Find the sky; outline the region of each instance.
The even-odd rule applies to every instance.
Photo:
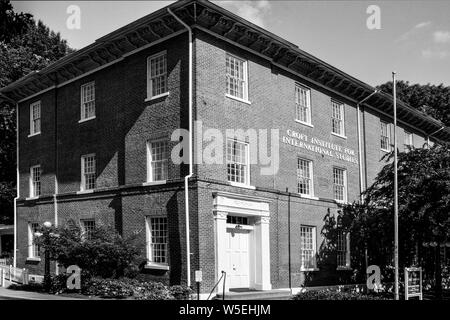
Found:
[[[397,72],[397,79],[422,84],[428,83],[450,85],[450,1],[335,1],[279,1],[269,1],[265,0],[241,1],[213,1],[217,4],[266,29],[297,45],[303,50],[355,77],[373,86],[392,80],[392,71]],[[97,39],[137,19],[174,2],[169,1],[80,1],[12,1],[15,11],[31,13],[68,41],[69,45],[77,50],[92,43]],[[71,14],[66,11],[72,4],[80,8],[80,29],[68,29],[67,22]],[[379,10],[379,20],[373,20],[375,12],[368,6],[375,5]],[[368,27],[368,22],[379,22],[375,29]]]

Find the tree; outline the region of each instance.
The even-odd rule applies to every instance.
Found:
[[[0,0],[0,87],[6,86],[33,71],[39,70],[73,51],[61,37],[59,33],[54,33],[41,21],[36,22],[30,13],[15,13],[9,0]],[[2,101],[0,105],[0,217],[0,223],[12,223],[13,199],[16,193],[15,187],[16,181],[16,161],[15,106],[8,102]]]
[[[399,153],[398,160],[399,226],[399,251],[401,268],[417,263],[424,265],[434,265],[434,274],[437,294],[439,297],[442,291],[441,264],[439,260],[439,247],[450,239],[450,144],[437,144],[431,148],[412,149],[408,152]],[[393,182],[394,178],[392,157],[393,151],[387,159],[389,163],[384,166],[373,183],[364,194],[365,203],[359,203],[343,206],[339,216],[340,222],[345,229],[351,232],[353,243],[360,247],[364,242],[373,263],[389,267],[392,263],[394,234],[393,227],[393,201],[394,190]],[[423,253],[423,244],[435,243],[436,247],[434,263],[425,260]],[[361,255],[361,250],[355,250]],[[360,273],[366,272],[361,268]]]
[[[425,85],[415,84],[411,85],[408,81],[398,81],[396,86],[398,99],[410,105],[414,108],[423,112],[443,122],[446,126],[450,126],[450,87],[447,87],[442,84],[436,85],[427,84]],[[388,82],[377,87],[377,88],[391,95],[393,86],[392,82]]]
[[[84,232],[74,221],[69,221],[64,227],[47,229],[42,228],[42,233],[46,232],[53,235],[51,241],[45,241],[45,237],[38,237],[36,244],[48,252],[50,259],[57,262],[66,268],[71,265],[77,265],[84,271],[83,275],[93,276],[97,276],[105,278],[117,278],[136,273],[138,267],[144,260],[140,261],[140,257],[143,247],[137,233],[128,237],[121,237],[114,228],[104,226],[96,227],[88,233]]]

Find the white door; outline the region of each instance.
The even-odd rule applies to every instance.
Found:
[[[249,288],[249,245],[250,231],[248,230],[227,229],[226,239],[227,241],[226,247],[227,279],[227,288]]]

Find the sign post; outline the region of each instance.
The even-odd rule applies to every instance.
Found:
[[[202,271],[200,270],[196,270],[195,273],[195,281],[197,285],[197,300],[200,300],[200,284],[202,281]]]
[[[417,268],[411,267],[413,268],[405,268],[405,300],[409,300],[410,297],[419,297],[419,301],[423,299],[422,290],[422,268]]]

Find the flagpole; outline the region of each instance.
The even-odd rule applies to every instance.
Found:
[[[396,94],[396,72],[392,72],[393,82],[393,98],[394,120],[394,255],[395,277],[395,300],[399,300],[399,255],[398,222],[398,186],[397,157],[397,117]]]

